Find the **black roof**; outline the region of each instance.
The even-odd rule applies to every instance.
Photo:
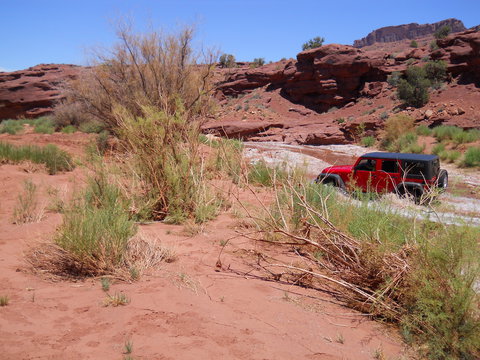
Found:
[[[372,152],[360,156],[363,158],[368,157],[368,158],[391,159],[407,160],[418,161],[430,161],[438,159],[437,155],[422,154],[404,153],[379,152]]]

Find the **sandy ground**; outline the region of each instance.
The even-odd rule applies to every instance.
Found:
[[[363,315],[340,305],[330,295],[289,285],[262,280],[249,273],[253,250],[264,251],[259,245],[238,235],[236,231],[242,220],[231,210],[205,225],[197,234],[188,235],[192,228],[160,223],[140,226],[140,231],[174,249],[177,255],[177,261],[161,266],[134,283],[115,282],[109,291],[111,295],[121,291],[131,300],[127,306],[104,307],[106,296],[98,279],[53,282],[40,275],[31,273],[25,260],[25,253],[39,242],[52,241],[57,226],[61,224],[62,215],[48,210],[53,188],[65,193],[83,185],[84,169],[78,166],[73,172],[51,176],[24,165],[0,165],[0,296],[9,296],[9,304],[0,308],[0,359],[126,359],[125,345],[130,342],[133,350],[130,356],[134,359],[371,359],[383,355],[389,358],[409,357],[395,328],[374,322]],[[21,225],[11,223],[13,212],[25,179],[33,181],[38,186],[39,208],[46,208],[40,222]],[[1,139],[18,143],[56,143],[66,150],[78,155],[89,139],[79,134],[27,135],[23,138],[3,135]],[[221,257],[223,268],[219,271],[215,266],[223,242],[232,236]]]

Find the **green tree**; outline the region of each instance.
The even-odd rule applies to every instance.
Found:
[[[231,68],[236,66],[236,60],[234,56],[234,55],[225,53],[221,55],[219,59],[219,65],[223,68]]]
[[[410,47],[414,48],[418,48],[418,42],[417,44],[416,40],[412,40],[410,44]]]
[[[252,63],[252,66],[255,67],[263,66],[265,63],[265,59],[263,58],[255,58]]]
[[[303,51],[320,47],[324,44],[322,43],[326,40],[322,37],[318,37],[318,36],[311,39],[302,45],[302,49]]]
[[[439,60],[441,61],[430,61],[426,63],[424,67],[426,76],[434,85],[439,83],[444,82],[447,76],[447,65],[445,61]]]
[[[428,90],[431,84],[427,78],[425,68],[416,66],[412,66],[407,68],[406,73],[406,79],[400,79],[398,83],[398,87],[397,92],[399,98],[405,102],[405,104],[409,106],[420,107],[424,106],[429,100],[429,95]]]
[[[442,39],[449,35],[451,31],[451,27],[449,25],[445,25],[438,29],[434,34],[435,38],[438,39]]]

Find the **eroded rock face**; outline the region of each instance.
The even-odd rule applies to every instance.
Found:
[[[465,31],[466,29],[462,21],[453,18],[430,24],[421,24],[413,23],[395,26],[384,27],[373,31],[365,37],[359,40],[355,40],[353,46],[359,48],[371,45],[378,42],[382,43],[399,41],[407,39],[415,39],[433,34],[440,28],[447,25],[450,26],[452,33]]]
[[[461,33],[450,35],[444,39],[436,41],[440,48],[432,53],[431,56],[433,59],[446,61],[448,64],[448,69],[452,74],[454,76],[462,75],[463,80],[472,80],[480,83],[480,31],[473,30],[469,30]]]
[[[0,120],[20,117],[33,118],[47,114],[51,112],[55,101],[63,98],[59,89],[60,84],[66,80],[75,78],[78,74],[81,67],[73,65],[42,64],[25,70],[10,72],[0,72]]]

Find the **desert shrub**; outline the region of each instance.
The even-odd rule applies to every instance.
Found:
[[[34,222],[39,222],[42,218],[43,214],[43,210],[38,208],[38,201],[37,186],[30,180],[25,180],[23,187],[23,191],[19,194],[16,205],[14,209],[13,218],[13,222],[16,224],[22,224]]]
[[[55,105],[52,118],[56,129],[62,129],[70,125],[79,128],[82,124],[94,122],[94,117],[86,111],[85,106],[80,103],[75,102],[70,98],[61,102],[60,102]]]
[[[442,39],[446,37],[450,34],[451,30],[451,27],[448,25],[444,25],[446,26],[443,26],[436,31],[435,31],[434,35],[436,39]]]
[[[144,106],[158,109],[171,117],[179,111],[190,120],[210,111],[212,102],[209,95],[212,90],[211,80],[216,56],[205,51],[206,56],[200,60],[192,46],[194,31],[187,26],[176,34],[153,32],[146,34],[136,34],[127,26],[119,26],[117,33],[119,41],[112,49],[94,54],[91,67],[85,69],[78,79],[70,82],[67,92],[70,101],[82,104],[83,112],[101,121],[106,129],[116,136],[119,129],[114,111],[117,106],[121,106],[135,117],[142,117]]]
[[[37,133],[47,134],[51,134],[56,131],[55,130],[55,125],[53,119],[50,117],[42,117],[35,119],[35,120],[33,124],[34,126],[34,132]]]
[[[412,40],[410,44],[410,47],[414,48],[418,48],[418,44],[417,41],[413,40]]]
[[[71,272],[77,275],[99,275],[112,273],[124,263],[129,239],[136,233],[136,225],[129,217],[128,204],[117,187],[109,182],[103,174],[90,179],[87,187],[81,195],[72,201],[65,211],[63,223],[60,227],[54,242],[71,256]]]
[[[384,120],[388,119],[388,115],[389,116],[387,111],[383,111],[380,115],[380,119],[383,120]]]
[[[375,143],[375,138],[372,136],[366,136],[368,137],[363,137],[361,140],[361,145],[365,147],[370,147],[374,145]]]
[[[438,48],[439,50],[439,47],[436,40],[432,40],[434,41],[431,41],[429,47],[430,45],[430,50],[433,51],[437,50]]]
[[[480,139],[480,130],[474,129],[472,129],[467,131],[463,130],[460,132],[454,133],[452,139],[456,144],[461,144],[474,142]]]
[[[239,184],[242,179],[243,165],[243,160],[242,156],[243,152],[243,144],[241,141],[233,139],[223,139],[209,140],[206,136],[202,135],[200,138],[201,142],[212,147],[215,151],[215,156],[212,158],[214,163],[213,166],[215,172],[226,175],[231,178],[234,183]]]
[[[295,265],[289,262],[284,266],[260,260],[257,265],[263,266],[272,278],[314,288],[329,289],[328,281],[335,282],[337,296],[350,306],[377,317],[398,323],[407,342],[417,344],[422,358],[443,359],[474,359],[480,355],[480,299],[474,289],[480,278],[480,247],[478,241],[480,229],[470,226],[446,226],[425,221],[414,221],[397,213],[390,206],[386,209],[367,202],[357,204],[339,197],[330,187],[319,184],[290,185],[278,189],[271,209],[260,226],[266,233],[264,240],[276,245],[291,247],[294,241],[296,250]],[[284,234],[270,240],[271,234]]]
[[[260,186],[271,187],[290,181],[295,181],[293,182],[301,181],[304,177],[305,173],[302,168],[288,168],[287,164],[275,165],[268,165],[265,161],[261,160],[251,165],[250,166],[247,173],[248,183]]]
[[[426,72],[424,68],[416,66],[409,66],[406,71],[406,79],[400,79],[398,83],[397,96],[398,94],[399,99],[403,100],[407,106],[421,107],[427,103],[429,99],[428,89],[430,85],[430,81],[426,77]]]
[[[8,143],[0,142],[0,162],[5,162],[18,163],[27,160],[40,164],[45,164],[49,174],[53,175],[60,171],[70,171],[75,167],[72,159],[68,153],[51,144],[41,147],[33,145],[17,146]]]
[[[432,154],[438,155],[442,152],[445,151],[445,145],[442,143],[440,143],[433,146],[432,150]]]
[[[402,135],[394,141],[387,146],[387,150],[391,152],[414,153],[423,153],[424,147],[418,144],[417,141],[418,139],[416,133],[410,132]]]
[[[455,136],[456,137],[460,137],[464,130],[460,128],[455,126],[446,125],[442,125],[434,128],[433,129],[433,136],[439,141],[453,140]]]
[[[402,114],[396,114],[389,117],[385,122],[384,130],[384,134],[380,143],[381,148],[386,149],[390,144],[394,142],[406,133],[410,133],[414,131],[414,119],[408,115]]]
[[[231,68],[236,66],[236,64],[235,57],[231,54],[222,54],[219,59],[219,65],[224,68]]]
[[[81,132],[88,133],[98,134],[105,130],[106,128],[105,124],[98,120],[90,120],[92,121],[85,122],[80,124],[79,129]]]
[[[420,136],[429,136],[432,134],[432,130],[427,126],[422,124],[423,125],[418,126],[415,130],[416,134]]]
[[[480,166],[480,147],[472,147],[468,148],[464,155],[463,161],[462,162],[462,166],[467,167],[475,167]]]
[[[302,50],[305,51],[311,49],[317,48],[322,46],[325,40],[323,37],[321,37],[317,36],[309,40],[305,43],[302,46]]]
[[[74,126],[72,125],[68,125],[64,127],[61,130],[61,132],[67,134],[71,134],[75,133],[78,129]]]
[[[445,150],[441,151],[437,154],[443,162],[444,161],[452,163],[456,161],[460,158],[461,154],[459,151],[453,150],[447,151],[449,150]]]
[[[19,120],[3,120],[0,124],[0,134],[7,133],[11,135],[14,135],[23,130],[23,125],[21,121]]]
[[[439,84],[445,81],[445,80],[447,76],[447,65],[445,61],[440,60],[438,61],[431,61],[427,62],[424,66],[426,78],[430,80],[433,84]]]
[[[251,62],[252,67],[259,67],[264,65],[265,63],[265,59],[263,58],[255,58],[252,63]]]
[[[209,217],[213,217],[218,209],[220,198],[212,193],[206,181],[205,165],[199,151],[199,124],[188,120],[187,116],[179,110],[176,114],[172,115],[150,108],[144,107],[144,116],[140,117],[131,114],[124,108],[119,108],[115,111],[118,126],[116,130],[125,149],[131,156],[138,177],[144,182],[145,197],[150,203],[149,219],[163,219],[176,223],[192,218],[200,222]],[[208,216],[198,216],[208,211]]]
[[[97,135],[95,143],[98,153],[102,155],[105,154],[106,151],[108,147],[108,143],[109,135],[108,131],[106,131],[104,130]]]
[[[402,73],[398,71],[396,71],[387,77],[387,83],[392,86],[397,86],[399,81],[402,77]]]

